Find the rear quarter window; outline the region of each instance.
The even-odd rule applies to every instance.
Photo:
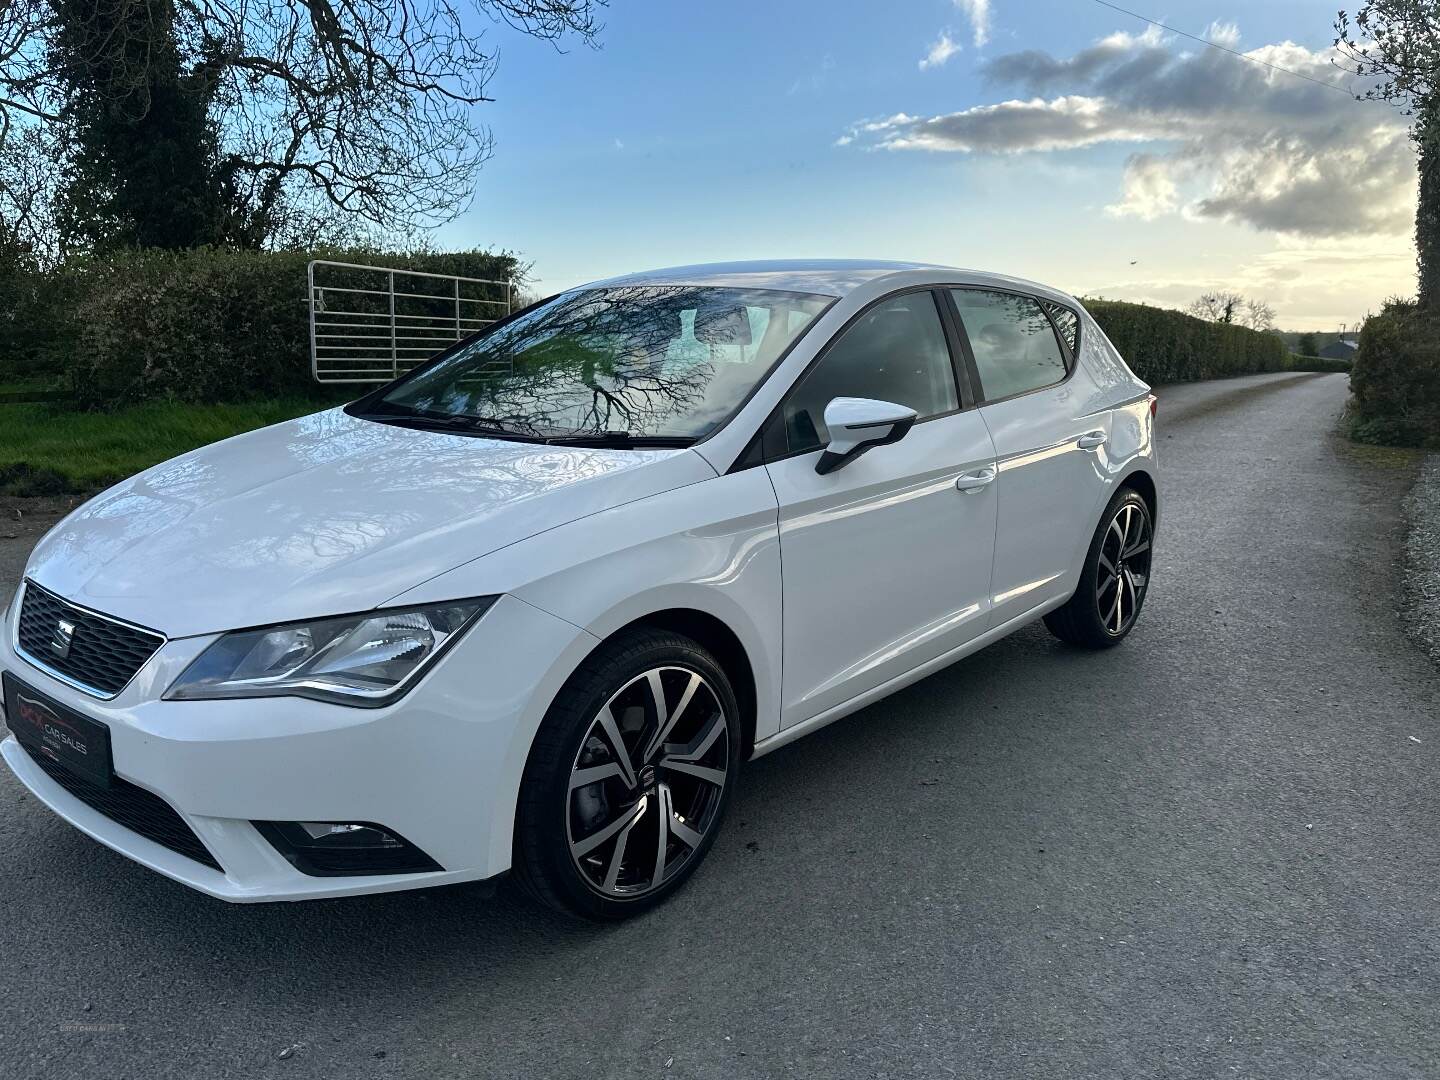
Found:
[[[1078,356],[1078,344],[1080,321],[1077,313],[1065,306],[1041,300],[1042,306],[1051,318],[1061,339],[1069,349],[1072,356]]]

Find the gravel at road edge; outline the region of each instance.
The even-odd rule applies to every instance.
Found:
[[[1436,662],[1440,664],[1440,454],[1431,454],[1422,466],[1414,487],[1403,503],[1408,527],[1404,580],[1404,614],[1411,633],[1417,642]]]

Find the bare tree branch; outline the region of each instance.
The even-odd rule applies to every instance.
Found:
[[[146,24],[145,15],[159,11],[172,25],[189,93],[204,94],[219,139],[214,174],[233,210],[229,239],[244,245],[264,244],[308,215],[345,214],[382,229],[411,230],[445,222],[465,209],[473,192],[475,175],[492,151],[491,135],[475,118],[473,106],[491,100],[485,89],[495,71],[496,51],[487,44],[485,22],[555,43],[574,38],[593,44],[604,0],[104,0],[68,5],[65,16],[73,21],[80,10],[93,19],[85,53],[61,63],[53,44],[74,27],[57,17],[55,0],[0,0],[0,142],[11,129],[13,117],[62,127],[85,67],[102,67],[112,107],[138,120],[147,110],[153,58],[142,42],[116,39],[117,28]]]

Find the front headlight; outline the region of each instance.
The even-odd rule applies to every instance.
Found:
[[[379,707],[396,699],[496,600],[495,596],[414,608],[384,610],[225,634],[194,660],[164,695],[166,699],[181,700],[289,695],[311,697],[350,705]]]

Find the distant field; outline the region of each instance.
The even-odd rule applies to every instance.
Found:
[[[226,437],[323,409],[326,402],[301,397],[251,403],[199,406],[157,402],[109,413],[71,412],[48,404],[0,404],[0,494],[24,495],[82,494],[97,490],[169,458]]]

